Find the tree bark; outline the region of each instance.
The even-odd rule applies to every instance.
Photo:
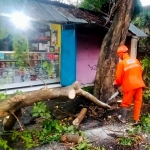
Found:
[[[74,99],[76,95],[77,96],[81,96],[85,97],[90,100],[94,103],[100,107],[106,108],[110,108],[111,107],[107,104],[100,101],[92,95],[89,93],[85,91],[80,88],[78,82],[76,81],[75,83],[70,86],[66,87],[56,88],[52,89],[46,88],[46,87],[39,90],[30,92],[20,95],[15,95],[9,99],[8,99],[1,101],[0,102],[0,117],[5,117],[3,123],[5,129],[12,129],[16,121],[16,119],[14,115],[13,115],[14,113],[17,117],[21,117],[21,116],[20,112],[18,115],[18,111],[22,109],[21,108],[28,106],[30,106],[37,102],[46,101],[51,99],[58,98],[69,97],[70,99]]]
[[[134,1],[136,0],[118,0],[119,4],[116,10],[114,18],[110,28],[108,32],[105,36],[101,47],[101,51],[99,57],[97,66],[97,70],[95,79],[94,92],[94,96],[101,100],[101,101],[106,102],[114,92],[115,92],[112,83],[113,85],[113,82],[115,74],[116,65],[118,61],[118,58],[116,54],[117,47],[125,43],[126,37],[131,19],[132,14],[134,6]]]

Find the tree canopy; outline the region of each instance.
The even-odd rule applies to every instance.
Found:
[[[146,10],[143,10],[141,13],[132,20],[132,23],[142,30],[147,34],[150,35],[150,11]],[[145,54],[148,55],[150,54],[149,49],[150,51],[150,37],[148,36],[149,37],[140,38],[139,43],[139,48],[140,46],[139,51],[139,52],[145,55]]]
[[[83,0],[80,5],[80,7],[90,10],[100,10],[103,4],[104,4],[108,1],[106,0]]]
[[[122,0],[82,0],[81,4],[80,2],[80,7],[88,10],[99,11],[105,11],[106,14],[107,12],[108,16],[111,12],[111,10],[114,5],[114,4],[118,3],[122,3]],[[133,18],[137,16],[142,10],[142,5],[140,0],[135,0],[134,9],[135,7],[133,14]]]
[[[133,23],[137,26],[142,29],[146,29],[146,28],[148,29],[144,31],[148,33],[149,33],[150,29],[149,31],[150,27],[150,11],[142,11],[138,16],[133,19]]]

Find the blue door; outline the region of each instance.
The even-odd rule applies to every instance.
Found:
[[[75,34],[75,30],[64,30],[63,29],[62,34],[61,38],[62,36],[61,44],[62,42],[61,53],[61,64],[60,68],[61,66],[60,78],[61,82],[60,80],[62,86],[66,86],[70,85],[76,81],[76,49]]]

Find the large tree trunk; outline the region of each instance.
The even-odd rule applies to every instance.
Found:
[[[94,96],[101,100],[101,101],[106,102],[112,94],[113,92],[114,94],[114,90],[113,86],[112,86],[115,74],[116,65],[118,61],[118,58],[116,54],[116,50],[118,46],[124,44],[126,39],[126,34],[127,36],[129,26],[131,19],[132,14],[134,6],[134,1],[136,0],[119,0],[116,2],[120,4],[118,6],[116,9],[115,15],[112,23],[110,28],[108,32],[105,36],[101,47],[101,51],[99,57],[97,66],[97,70],[95,80],[94,92]]]
[[[59,98],[68,97],[71,99],[74,99],[76,95],[77,96],[82,96],[90,100],[94,103],[100,107],[106,108],[110,108],[110,106],[100,101],[92,95],[89,93],[85,91],[80,88],[78,82],[76,81],[75,83],[70,86],[66,87],[57,88],[51,89],[45,87],[45,88],[35,91],[30,92],[20,95],[15,95],[8,99],[2,100],[0,102],[0,117],[4,117],[3,123],[4,127],[4,129],[9,130],[11,130],[13,127],[18,117],[21,117],[21,108],[28,106],[30,106],[37,102],[50,100],[55,98]]]

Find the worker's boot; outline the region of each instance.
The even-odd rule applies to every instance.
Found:
[[[120,112],[118,116],[118,118],[122,123],[126,123],[127,114],[128,110],[127,108],[122,107],[121,109],[120,107]]]

